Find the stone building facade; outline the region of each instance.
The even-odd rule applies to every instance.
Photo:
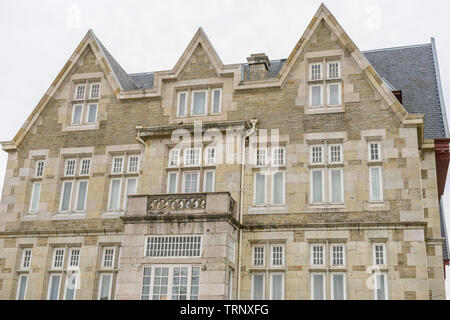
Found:
[[[443,261],[448,258],[441,200],[448,163],[448,131],[434,44],[362,53],[323,4],[287,59],[271,60],[264,54],[251,54],[247,63],[224,65],[203,30],[199,29],[172,70],[127,75],[90,29],[16,136],[2,145],[8,158],[0,210],[0,299],[445,299]],[[420,98],[409,69],[401,78],[390,77],[387,65],[393,61],[379,56],[423,53],[422,74],[430,73],[428,86],[421,83],[422,94],[435,102]]]

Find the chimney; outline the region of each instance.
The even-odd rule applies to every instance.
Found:
[[[267,77],[267,70],[268,70],[270,66],[270,62],[268,56],[264,53],[259,53],[255,54],[251,54],[247,59],[249,66],[249,79],[252,80],[266,79]]]

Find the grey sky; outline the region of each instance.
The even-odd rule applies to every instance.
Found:
[[[3,44],[0,53],[0,90],[2,114],[0,118],[0,140],[11,140],[50,85],[89,28],[93,29],[97,36],[128,73],[172,69],[199,26],[203,27],[213,45],[224,63],[236,63],[245,62],[250,53],[264,52],[272,59],[287,58],[322,1],[278,0],[239,1],[229,0],[177,1],[173,0],[155,1],[23,1],[0,1],[0,34]],[[435,36],[445,99],[450,106],[450,56],[446,53],[450,51],[450,38],[448,13],[450,9],[450,0],[378,0],[329,0],[324,2],[359,48],[363,50],[427,43]],[[6,161],[6,153],[0,152],[0,188],[3,184]],[[450,187],[446,187],[444,202],[448,222],[450,222]],[[450,281],[447,281],[447,297],[450,291]]]

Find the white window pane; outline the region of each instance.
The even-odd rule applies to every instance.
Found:
[[[90,104],[89,107],[87,122],[88,123],[94,123],[96,122],[97,112],[97,104]]]
[[[378,167],[372,167],[374,168],[370,168],[371,176],[371,201],[381,201],[381,185],[380,168]]]
[[[328,66],[328,70],[329,72],[328,77],[332,79],[333,78],[339,78],[340,71],[339,68],[340,65],[339,62],[335,62],[333,63],[329,63]]]
[[[41,184],[40,182],[37,182],[33,184],[32,190],[32,194],[30,208],[30,213],[34,213],[38,211],[39,200],[40,196]]]
[[[186,93],[184,92],[182,93],[180,93],[178,97],[179,101],[178,102],[178,116],[185,116],[186,114]]]
[[[282,300],[283,298],[283,284],[284,278],[282,274],[273,274],[271,275],[272,279],[272,286],[271,290],[272,296],[272,300]]]
[[[262,274],[254,274],[253,277],[253,300],[260,300],[264,299],[264,275]]]
[[[313,300],[324,300],[324,275],[322,274],[313,274],[312,276],[313,282],[312,287],[313,285]]]
[[[85,85],[77,85],[75,91],[75,99],[77,100],[84,99],[85,95]]]
[[[59,292],[61,279],[61,275],[51,275],[49,289],[49,300],[58,300],[59,298]]]
[[[36,163],[35,176],[38,177],[42,177],[43,175],[43,171],[45,162],[43,161],[37,161]]]
[[[169,173],[168,180],[168,193],[171,194],[176,193],[177,191],[177,173]]]
[[[264,205],[266,202],[266,176],[262,174],[256,174],[255,177],[255,205]]]
[[[133,195],[137,193],[137,179],[135,178],[129,178],[127,181],[127,188],[126,192],[124,208],[126,209],[128,204],[128,199],[127,195]]]
[[[332,274],[333,288],[333,299],[336,300],[343,300],[345,299],[344,288],[344,275],[342,274],[334,274],[333,276]]]
[[[194,193],[198,192],[199,180],[199,173],[197,172],[193,173],[185,173],[184,192],[185,193]]]
[[[310,75],[311,80],[318,80],[322,78],[321,73],[322,75],[322,69],[321,71],[322,65],[320,64],[311,64],[310,66],[311,70]]]
[[[110,199],[109,204],[108,206],[109,210],[118,210],[119,208],[119,199],[120,193],[121,181],[119,180],[111,180],[110,195]]]
[[[216,113],[220,113],[221,94],[221,90],[214,90],[213,93],[213,113],[218,114]]]
[[[319,203],[323,202],[323,198],[322,191],[323,182],[322,171],[315,170],[317,171],[312,171],[312,182],[313,186],[312,187],[313,196],[312,197],[313,203]]]
[[[99,83],[95,83],[91,85],[90,98],[97,98],[99,97],[99,93],[100,85]]]
[[[76,211],[85,211],[85,207],[87,192],[88,182],[86,181],[79,181],[78,186],[78,190],[76,207]]]
[[[123,169],[123,165],[124,159],[123,157],[115,157],[113,158],[112,169],[112,173],[122,173]]]
[[[72,124],[81,124],[82,110],[82,105],[75,105],[74,107],[72,120]]]
[[[17,300],[25,300],[27,283],[28,279],[28,276],[26,275],[21,275],[19,279],[19,283],[18,290]]]
[[[68,211],[70,208],[70,202],[72,190],[72,182],[64,182],[63,185],[62,197],[61,206],[61,211]]]
[[[379,300],[386,300],[385,283],[386,279],[384,274],[379,274],[375,276],[376,280],[375,281],[376,299]]]
[[[66,285],[65,296],[65,300],[75,300],[75,293],[77,278],[76,274],[68,274],[66,280]]]
[[[84,159],[81,161],[80,170],[80,175],[89,175],[90,171],[90,166],[91,160],[89,159]]]
[[[284,177],[284,173],[280,172],[274,174],[273,179],[274,186],[273,187],[273,193],[274,191],[273,198],[273,204],[283,204],[284,202]]]
[[[206,109],[206,92],[193,92],[193,107],[192,114],[195,115],[202,115],[206,113],[205,111]]]
[[[137,173],[139,170],[139,156],[130,156],[128,160],[128,172],[131,173]]]
[[[205,174],[205,192],[213,192],[214,190],[214,171],[206,171]]]
[[[342,172],[339,168],[338,170],[332,170],[330,171],[331,179],[331,202],[334,203],[341,203],[343,202],[342,195]]]
[[[64,174],[66,176],[73,176],[75,174],[75,170],[76,160],[74,159],[68,159],[67,161],[66,159],[66,164]]]
[[[329,104],[332,105],[339,105],[340,103],[340,85],[338,84],[330,84],[329,87]]]
[[[320,86],[314,86],[312,87],[311,88],[311,106],[313,107],[322,105],[322,87]]]
[[[105,274],[101,276],[101,280],[100,291],[99,300],[109,300],[110,298],[110,292],[112,279],[112,275],[110,274]]]

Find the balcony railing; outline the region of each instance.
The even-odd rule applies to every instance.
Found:
[[[125,216],[130,217],[137,217],[158,215],[173,214],[234,214],[234,201],[229,192],[213,192],[211,193],[168,194],[150,195],[130,195],[128,199],[128,209]]]

